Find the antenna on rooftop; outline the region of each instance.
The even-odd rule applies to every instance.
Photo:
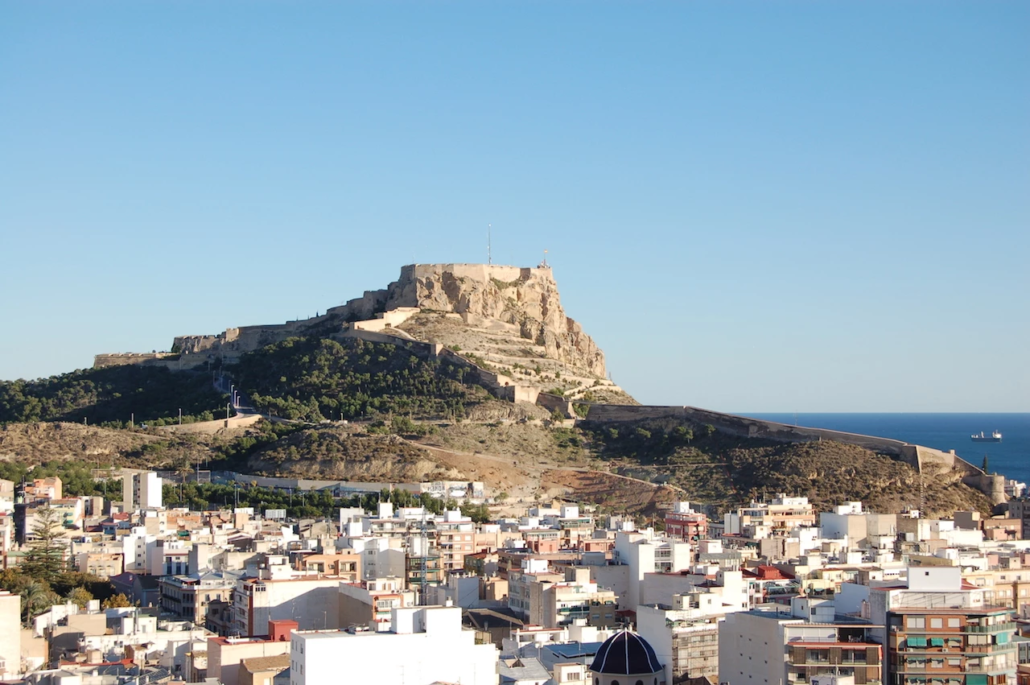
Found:
[[[488,265],[492,265],[491,242],[492,224],[488,224]]]

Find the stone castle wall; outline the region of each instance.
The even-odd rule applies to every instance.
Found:
[[[554,358],[574,366],[584,366],[602,378],[605,374],[603,354],[575,321],[565,316],[561,309],[551,269],[479,264],[413,264],[402,267],[399,279],[382,290],[366,291],[362,296],[330,309],[322,316],[279,324],[230,328],[216,335],[192,335],[175,337],[172,348],[182,356],[182,362],[168,368],[192,368],[216,359],[232,364],[243,354],[325,325],[338,326],[349,324],[374,332],[397,326],[423,306],[436,311],[452,311],[468,317],[500,318],[509,323],[521,324],[521,335],[543,345]],[[97,355],[94,366],[151,362],[147,355]],[[528,398],[528,392],[522,391],[514,394]]]
[[[127,365],[135,365],[162,366],[166,365],[166,358],[177,356],[169,352],[159,352],[157,353],[113,353],[96,355],[94,359],[94,368],[100,368]]]

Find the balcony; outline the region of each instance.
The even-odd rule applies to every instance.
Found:
[[[1015,631],[1017,626],[1015,622],[1006,622],[1002,623],[996,623],[992,625],[983,626],[977,625],[968,625],[963,628],[963,632],[968,633],[991,633],[1007,631]]]

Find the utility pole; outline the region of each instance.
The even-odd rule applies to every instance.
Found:
[[[183,409],[179,408],[178,413],[178,423],[181,427],[182,423],[182,410]]]
[[[130,429],[134,429],[134,413],[130,413]]]
[[[492,224],[488,224],[488,265],[491,265],[492,263],[491,242]]]

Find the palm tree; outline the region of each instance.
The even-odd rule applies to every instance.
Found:
[[[51,593],[47,589],[42,583],[36,581],[32,581],[25,586],[20,592],[26,624],[35,616],[42,612]]]

